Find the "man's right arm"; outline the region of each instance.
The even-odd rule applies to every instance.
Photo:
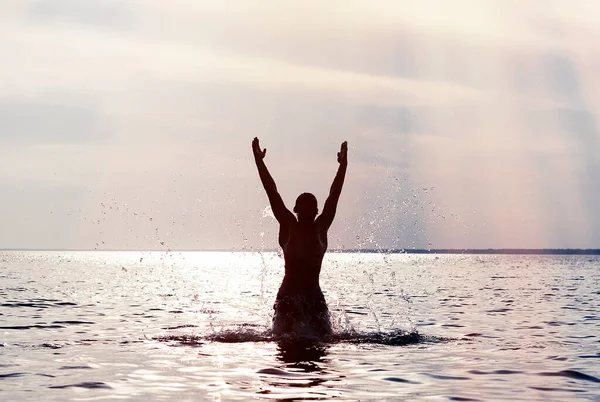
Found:
[[[259,140],[255,137],[252,143],[253,152],[260,179],[267,194],[271,207],[276,218],[280,224],[288,223],[291,219],[295,219],[292,213],[287,208],[277,190],[275,182],[268,170],[264,162],[264,158],[266,154],[266,149],[262,150],[260,149]]]

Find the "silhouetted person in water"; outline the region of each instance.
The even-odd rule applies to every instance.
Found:
[[[343,142],[337,157],[339,167],[322,212],[318,217],[317,197],[310,193],[303,193],[297,199],[293,210],[297,217],[287,209],[263,160],[267,149],[261,150],[258,138],[253,138],[252,147],[260,178],[267,194],[275,217],[280,224],[279,243],[283,250],[285,262],[285,274],[274,305],[273,334],[293,333],[299,335],[312,337],[326,335],[332,332],[327,305],[319,284],[319,277],[322,261],[328,245],[327,232],[334,219],[338,202],[342,189],[347,167],[347,142]]]

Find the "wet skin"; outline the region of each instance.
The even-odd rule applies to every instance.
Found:
[[[284,291],[288,294],[301,294],[313,291],[320,290],[319,283],[319,278],[322,262],[327,246],[327,232],[318,221],[307,222],[293,222],[290,224],[280,226],[280,244],[284,252],[285,266],[285,275],[281,286],[280,291]]]
[[[252,145],[253,152],[259,175],[268,197],[275,217],[280,224],[279,237],[279,243],[283,250],[285,262],[285,275],[278,294],[278,300],[282,295],[303,296],[311,296],[317,293],[321,295],[319,280],[322,261],[328,245],[327,238],[327,232],[334,219],[345,176],[347,165],[347,142],[343,143],[338,154],[339,167],[321,214],[317,217],[318,211],[316,199],[312,194],[302,194],[298,199],[294,208],[295,215],[286,207],[264,162],[267,149],[261,150],[258,138],[254,138]]]

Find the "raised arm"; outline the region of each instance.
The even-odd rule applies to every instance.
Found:
[[[347,142],[343,142],[341,146],[340,152],[338,152],[337,157],[339,164],[338,170],[331,186],[329,195],[324,205],[322,213],[317,219],[318,222],[321,227],[326,230],[330,227],[334,219],[339,199],[342,189],[345,177],[347,166]]]
[[[255,160],[261,181],[266,192],[275,217],[281,225],[287,223],[292,219],[296,220],[294,216],[286,207],[280,195],[277,190],[275,182],[268,170],[264,162],[264,158],[266,154],[266,148],[261,151],[258,138],[255,137],[252,143],[252,147]]]

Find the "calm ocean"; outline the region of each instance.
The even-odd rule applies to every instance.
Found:
[[[272,339],[269,334],[272,306],[283,271],[283,260],[275,253],[154,252],[0,252],[0,400],[248,400],[267,399],[410,400],[499,401],[600,400],[600,258],[596,256],[540,256],[361,254],[327,254],[320,283],[331,310],[336,334],[327,342],[318,343],[288,339]]]

